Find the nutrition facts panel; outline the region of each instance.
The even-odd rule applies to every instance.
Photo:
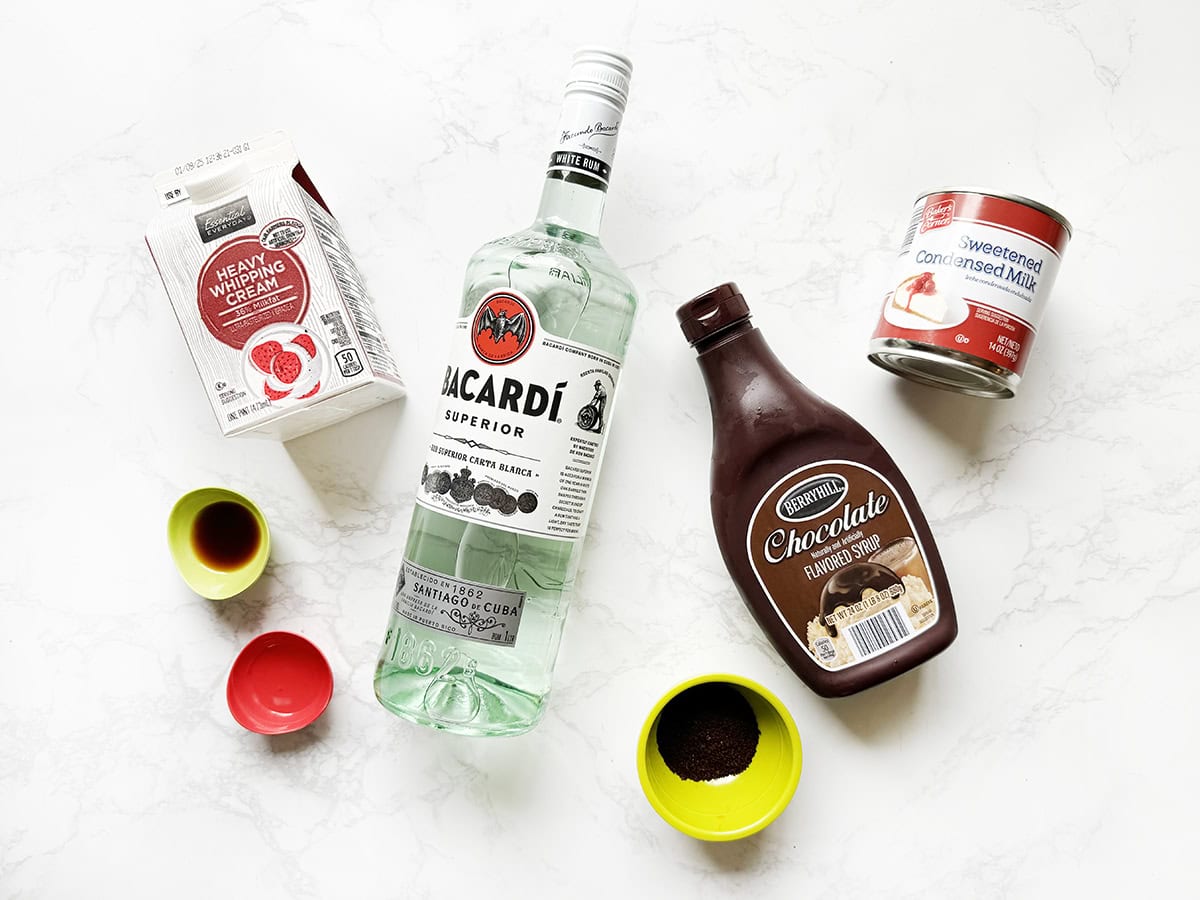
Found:
[[[400,381],[400,375],[394,363],[390,349],[379,323],[371,300],[366,291],[364,281],[354,261],[339,224],[314,201],[306,197],[307,207],[318,237],[325,250],[329,264],[347,307],[373,373]]]

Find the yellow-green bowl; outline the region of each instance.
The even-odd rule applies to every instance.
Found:
[[[744,838],[761,830],[773,821],[790,802],[798,783],[802,765],[802,744],[792,716],[774,694],[747,678],[729,674],[711,674],[694,678],[676,685],[659,700],[645,721],[639,738],[637,764],[641,785],[650,804],[663,819],[683,833],[705,841],[726,841]],[[682,779],[668,768],[658,749],[657,731],[660,715],[670,700],[692,687],[707,683],[725,683],[737,689],[749,702],[759,723],[760,737],[755,755],[747,770],[728,779],[703,782]]]
[[[169,514],[167,526],[168,543],[175,564],[184,580],[193,591],[206,599],[223,600],[235,596],[251,586],[263,572],[270,554],[270,535],[266,519],[254,503],[242,495],[224,488],[208,487],[191,491],[180,498]],[[257,554],[238,569],[222,570],[207,566],[198,558],[192,543],[193,526],[201,510],[219,501],[232,501],[242,506],[253,514],[262,535]]]

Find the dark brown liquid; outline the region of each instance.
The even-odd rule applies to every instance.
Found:
[[[210,568],[222,571],[233,571],[249,563],[259,551],[262,538],[261,530],[253,514],[241,504],[231,501],[218,501],[203,508],[197,516],[192,527],[191,540],[192,546],[199,560]]]
[[[932,534],[908,483],[883,447],[854,419],[809,391],[786,370],[749,319],[749,310],[735,285],[723,285],[689,302],[678,312],[685,333],[696,349],[708,391],[713,418],[713,449],[711,473],[711,512],[722,556],[745,602],[782,657],[814,691],[825,697],[853,694],[914,668],[947,647],[958,633],[950,588]],[[748,529],[760,501],[782,477],[799,468],[829,460],[846,460],[870,467],[888,480],[910,515],[913,532],[925,549],[926,567],[936,589],[940,613],[937,621],[913,638],[881,654],[842,669],[829,670],[817,664],[783,622],[757,576],[748,551]]]

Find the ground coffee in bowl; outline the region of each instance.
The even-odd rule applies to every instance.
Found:
[[[750,704],[736,688],[728,684],[715,682],[697,685],[674,697],[662,711],[657,730],[657,747],[667,767],[682,779],[696,781],[709,781],[739,774],[748,768],[756,753],[760,733],[756,716]]]

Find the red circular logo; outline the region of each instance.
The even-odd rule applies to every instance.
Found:
[[[289,249],[277,250],[264,247],[257,236],[246,236],[225,243],[207,260],[198,277],[197,300],[201,318],[209,332],[219,341],[240,350],[255,332],[273,322],[297,323],[303,320],[309,304],[309,280],[299,257]]]
[[[489,294],[480,305],[471,325],[471,342],[475,353],[482,361],[494,365],[504,365],[512,362],[524,355],[533,342],[535,330],[535,316],[528,302],[515,293],[501,290]]]

